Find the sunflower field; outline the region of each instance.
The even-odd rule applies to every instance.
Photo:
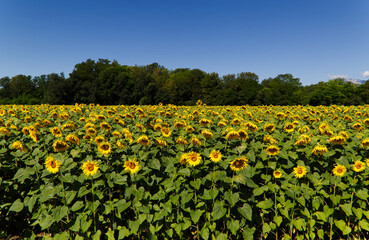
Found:
[[[255,239],[369,239],[369,151],[369,106],[284,106],[207,106],[198,101],[197,106],[156,105],[152,106],[108,106],[77,104],[70,106],[40,105],[1,105],[0,111],[0,238],[15,236],[30,239]]]

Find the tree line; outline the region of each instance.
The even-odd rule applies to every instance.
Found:
[[[369,103],[369,81],[361,85],[357,85],[340,78],[302,87],[300,80],[291,74],[281,74],[276,77],[264,79],[260,82],[257,74],[250,72],[243,72],[236,74],[229,74],[221,77],[216,73],[207,73],[199,69],[179,68],[170,71],[157,63],[141,66],[131,66],[121,65],[116,61],[110,61],[106,59],[93,60],[89,59],[76,65],[67,78],[62,74],[53,73],[34,77],[23,75],[18,75],[11,77],[1,77],[0,82],[0,104],[59,104],[94,103],[104,105],[115,105],[119,104],[128,105],[138,104],[143,105],[157,104],[194,105],[199,98],[208,105],[308,105],[360,105]]]

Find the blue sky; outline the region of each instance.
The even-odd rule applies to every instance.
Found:
[[[0,5],[0,77],[22,74],[36,76],[44,74],[64,72],[67,77],[75,65],[89,58],[96,60],[100,58],[116,60],[123,65],[144,65],[156,62],[169,69],[184,68],[198,68],[207,72],[216,72],[221,75],[244,72],[255,72],[260,80],[286,73],[290,73],[305,85],[313,84],[339,76],[356,79],[369,79],[369,0],[256,0],[234,1],[116,1],[112,0],[100,1],[65,0],[61,1],[39,0],[1,0]]]

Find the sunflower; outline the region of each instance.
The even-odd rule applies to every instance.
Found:
[[[87,160],[87,161],[83,163],[82,168],[83,171],[86,176],[92,175],[90,176],[92,176],[96,174],[99,168],[99,166],[95,161],[91,160]]]
[[[357,160],[357,162],[356,160],[352,167],[355,172],[359,172],[364,170],[365,168],[365,163],[361,161]]]
[[[324,145],[316,145],[312,151],[313,154],[316,155],[322,155],[327,152],[328,152],[328,150],[326,146]]]
[[[298,166],[294,168],[294,173],[296,178],[300,178],[304,176],[307,172],[306,167],[304,166],[298,165],[300,166]]]
[[[160,124],[155,124],[153,128],[155,131],[161,131],[162,127]]]
[[[69,146],[66,142],[59,140],[58,140],[53,143],[53,147],[55,152],[59,152],[67,150],[69,147]]]
[[[213,137],[213,133],[209,130],[204,129],[204,130],[201,131],[201,135],[205,137],[207,139],[209,139]]]
[[[45,164],[47,171],[49,171],[51,173],[55,173],[59,172],[59,167],[60,169],[61,163],[57,160],[52,157],[53,156],[48,156],[46,159],[44,164]]]
[[[22,150],[22,151],[26,152],[28,151],[26,147],[19,141],[15,141],[15,142],[11,144],[11,147],[18,150]]]
[[[182,164],[183,165],[188,163],[188,158],[187,153],[185,153],[181,155],[180,160],[180,164]]]
[[[199,124],[202,126],[207,126],[213,124],[213,122],[211,120],[203,118],[204,119],[199,120]]]
[[[112,136],[114,136],[118,138],[121,138],[122,136],[122,135],[118,130],[117,132],[116,130],[112,132]]]
[[[366,138],[362,140],[361,144],[362,148],[368,148],[369,146],[369,138]]]
[[[287,123],[285,124],[283,129],[287,132],[289,133],[294,131],[294,126],[295,128],[294,124],[291,123]]]
[[[174,124],[174,127],[178,129],[185,127],[187,125],[185,121],[183,120],[181,121],[179,121]]]
[[[276,144],[277,142],[272,136],[268,135],[264,135],[263,140],[265,143]]]
[[[258,129],[257,125],[251,122],[247,122],[245,125],[249,131],[250,130],[251,132],[255,132],[259,130]]]
[[[4,135],[9,136],[11,135],[11,133],[7,128],[3,127],[0,128],[0,133]]]
[[[94,128],[90,127],[92,128],[88,128],[86,131],[86,133],[93,136],[96,135],[97,132]]]
[[[188,143],[189,142],[185,139],[181,137],[178,137],[176,141],[177,144],[180,145],[187,145]]]
[[[213,149],[209,155],[211,161],[216,162],[220,161],[222,157],[222,155],[220,151],[218,150]]]
[[[117,139],[116,144],[119,148],[124,149],[125,147],[123,143],[120,142],[122,141],[118,140]]]
[[[167,142],[164,140],[157,138],[154,140],[154,143],[160,147],[164,147],[167,146]]]
[[[224,122],[224,121],[220,121],[218,124],[218,127],[224,127],[228,125]]]
[[[341,145],[345,143],[346,142],[346,138],[344,136],[338,135],[336,136],[334,136],[329,139],[329,142],[332,144],[337,145]]]
[[[268,123],[264,125],[264,131],[269,132],[271,132],[275,130],[275,124]]]
[[[196,137],[192,137],[190,141],[194,146],[201,146],[201,140]]]
[[[356,130],[356,131],[360,131],[364,129],[364,127],[360,124],[362,123],[356,123],[352,125],[352,128]]]
[[[150,140],[149,139],[146,135],[144,135],[140,136],[137,140],[137,143],[141,144],[139,145],[148,146],[150,144]]]
[[[98,151],[103,154],[106,155],[110,154],[111,152],[111,147],[110,143],[106,142],[103,142],[99,144],[98,147]]]
[[[345,173],[347,169],[346,168],[344,165],[336,165],[332,171],[334,175],[342,177]]]
[[[65,138],[66,140],[66,141],[70,142],[76,145],[79,145],[80,141],[79,143],[79,139],[76,135],[70,134]]]
[[[232,130],[228,132],[225,138],[229,141],[232,140],[239,139],[240,137],[238,132],[233,130]]]
[[[171,136],[171,132],[169,128],[167,127],[163,127],[161,130],[162,135],[165,137],[170,137]]]
[[[230,163],[230,168],[234,171],[238,171],[242,170],[247,167],[248,163],[248,160],[244,157],[241,157],[237,158],[231,162]]]
[[[280,150],[277,146],[273,145],[271,145],[267,147],[266,150],[267,154],[270,156],[274,156],[279,154]]]
[[[248,134],[244,129],[243,131],[242,129],[238,131],[239,136],[241,140],[246,140],[248,138]]]
[[[102,122],[101,124],[100,122],[100,128],[106,131],[110,131],[112,128],[110,124],[106,122]]]
[[[281,173],[283,172],[279,170],[275,170],[274,172],[273,170],[273,174],[274,178],[281,178],[283,173]]]
[[[299,127],[298,132],[302,134],[302,133],[306,133],[311,130],[310,129],[308,126],[304,126],[300,128]]]
[[[194,166],[199,165],[201,161],[201,157],[200,154],[192,151],[186,154],[187,156],[187,162],[190,166]]]
[[[95,136],[95,141],[97,144],[101,144],[101,143],[106,141],[106,139],[102,136],[97,136],[96,138]]]
[[[345,131],[341,131],[337,134],[341,136],[342,136],[346,139],[350,138],[349,137],[349,136]]]
[[[30,131],[30,135],[31,139],[35,142],[39,141],[38,140],[37,136],[36,131]]]
[[[125,170],[129,172],[131,174],[137,173],[140,169],[140,165],[139,165],[138,161],[134,160],[129,160],[125,162],[124,165]]]

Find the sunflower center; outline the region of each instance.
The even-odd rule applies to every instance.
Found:
[[[298,169],[297,173],[299,174],[303,174],[303,170],[302,169]]]
[[[88,171],[93,171],[94,169],[94,165],[93,164],[89,164],[87,167]]]
[[[342,173],[343,171],[340,167],[338,170],[337,168],[337,173]]]
[[[244,162],[241,160],[237,160],[234,162],[234,166],[237,168],[242,168],[244,166]]]
[[[56,167],[56,165],[55,161],[51,161],[50,164],[51,167],[54,168]]]
[[[213,158],[218,158],[218,153],[213,153]]]
[[[130,164],[129,162],[129,168],[131,169],[135,169],[136,166],[135,163],[131,162]]]
[[[109,150],[109,145],[105,144],[104,144],[100,147],[104,150]]]

